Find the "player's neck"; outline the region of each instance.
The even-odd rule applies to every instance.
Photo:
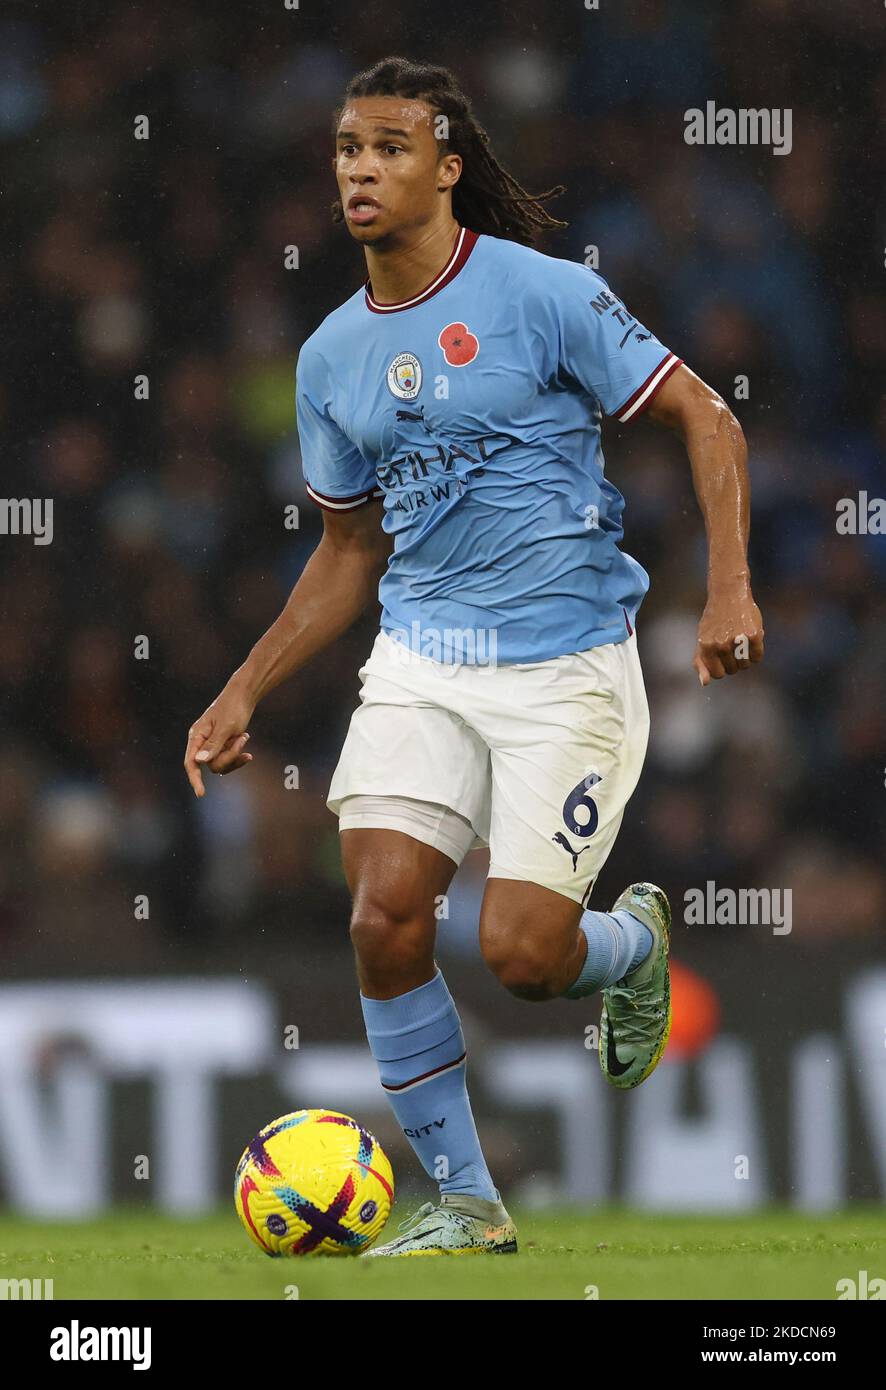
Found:
[[[383,247],[365,246],[366,262],[373,300],[381,304],[398,303],[416,296],[430,284],[450,260],[460,228],[455,219],[450,218],[439,226],[421,230],[416,240],[407,244],[387,245]]]

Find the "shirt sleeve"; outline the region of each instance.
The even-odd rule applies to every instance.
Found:
[[[311,348],[303,347],[296,366],[296,414],[303,473],[309,496],[325,510],[338,511],[351,510],[384,495],[378,484],[374,470],[332,416],[332,384],[323,358]]]
[[[560,362],[566,371],[597,398],[604,413],[623,422],[631,421],[647,407],[666,380],[682,363],[682,359],[667,348],[641,323],[612,292],[604,279],[585,266],[564,262],[567,271],[558,275],[553,294],[559,333]]]

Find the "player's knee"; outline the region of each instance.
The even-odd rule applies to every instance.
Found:
[[[502,985],[514,996],[526,1001],[545,1001],[555,996],[556,990],[552,963],[541,946],[525,939],[520,940],[518,934],[487,932],[481,938],[481,947],[485,962]]]
[[[365,901],[355,905],[351,915],[350,938],[358,958],[366,965],[373,966],[383,962],[392,971],[415,964],[427,949],[427,931],[419,915],[407,909],[399,909],[371,901]]]

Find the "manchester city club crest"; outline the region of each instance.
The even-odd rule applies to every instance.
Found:
[[[420,362],[413,353],[403,352],[393,359],[387,371],[387,384],[393,395],[401,400],[413,400],[420,392],[422,381],[422,370]]]

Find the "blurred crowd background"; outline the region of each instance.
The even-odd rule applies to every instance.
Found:
[[[346,950],[348,901],[338,864],[337,823],[323,803],[378,616],[366,620],[260,707],[252,726],[253,765],[194,799],[181,768],[187,730],[279,611],[320,535],[321,516],[305,495],[294,425],[294,365],[301,341],[364,280],[363,257],[332,219],[331,114],[352,72],[392,52],[454,66],[504,163],[530,191],[568,186],[551,210],[570,223],[539,248],[576,261],[598,246],[600,270],[631,310],[734,406],[749,439],[753,488],[752,569],[768,642],[764,667],[701,692],[691,664],[706,575],[704,534],[681,448],[645,422],[605,429],[607,473],[627,497],[625,546],[653,577],[638,627],[654,725],[648,764],[594,901],[600,907],[635,877],[656,879],[677,896],[703,885],[792,888],[794,940],[874,942],[882,933],[886,735],[886,540],[836,534],[835,506],[840,497],[884,493],[886,325],[884,270],[886,99],[882,12],[860,0],[737,0],[728,6],[640,0],[601,4],[450,0],[443,9],[397,0],[226,7],[179,3],[4,7],[0,21],[0,143],[3,191],[0,370],[5,495],[54,498],[54,542],[0,537],[0,965],[5,975],[227,968]],[[713,99],[720,107],[792,108],[792,152],[684,144],[684,111]],[[482,855],[461,873],[440,954],[473,952]],[[136,116],[150,117],[150,139],[133,138]],[[148,375],[149,399],[135,399],[136,375]],[[284,524],[290,506],[299,506],[299,530]],[[295,244],[300,268],[283,263]]]

